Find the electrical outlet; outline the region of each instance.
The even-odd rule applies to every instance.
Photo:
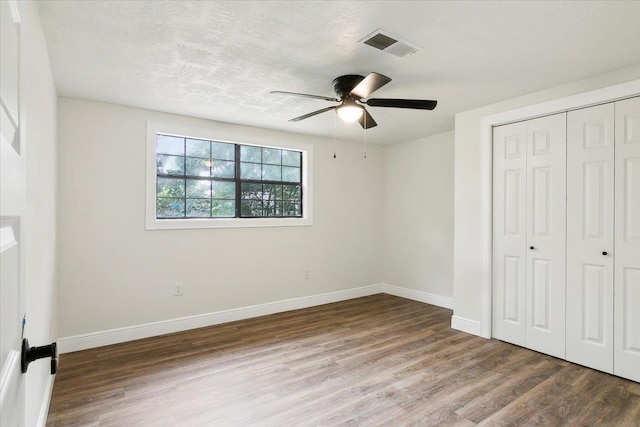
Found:
[[[304,269],[304,279],[307,280],[311,278],[311,270],[309,269]]]
[[[174,296],[183,296],[183,284],[182,282],[178,282],[175,284],[174,291]]]

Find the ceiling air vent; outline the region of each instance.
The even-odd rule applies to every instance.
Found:
[[[385,31],[378,29],[364,38],[360,42],[398,57],[404,57],[418,51],[420,47],[414,44],[399,38]]]

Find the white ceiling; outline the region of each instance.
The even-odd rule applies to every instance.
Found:
[[[405,141],[454,129],[454,113],[640,63],[640,1],[630,1],[440,2],[366,1],[46,1],[38,3],[57,89],[60,95],[91,99],[228,122],[334,138],[334,113],[326,113],[292,124],[288,119],[335,104],[326,101],[271,94],[272,89],[333,96],[332,79],[343,74],[367,74],[373,70],[394,79],[371,97],[438,99],[439,105],[433,112],[367,107],[379,125],[367,131],[367,142],[385,144]],[[383,29],[424,48],[412,56],[398,58],[357,42],[376,29]],[[362,142],[363,134],[360,125],[337,122],[337,138]]]

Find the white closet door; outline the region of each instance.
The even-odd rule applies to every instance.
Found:
[[[567,172],[567,360],[613,374],[613,307],[614,161],[614,104],[610,103],[568,113]]]
[[[615,198],[615,219],[616,223],[615,248],[615,317],[614,374],[640,382],[640,97],[615,102],[615,177],[616,181]]]
[[[566,190],[566,114],[562,113],[533,120],[527,121],[527,258],[526,289],[526,347],[561,358],[565,358],[565,292]]]
[[[525,297],[526,247],[526,123],[523,122],[494,128],[493,145],[494,218],[493,229],[494,254],[493,259],[493,337],[519,345],[525,346]]]

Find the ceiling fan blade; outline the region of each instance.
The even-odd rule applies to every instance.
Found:
[[[291,95],[310,98],[317,99],[325,100],[326,101],[339,102],[341,101],[335,98],[334,98],[316,95],[307,94],[291,92],[281,91],[272,91],[269,93],[280,94]]]
[[[368,129],[377,126],[377,124],[373,118],[368,112],[367,110],[363,108],[364,113],[358,120],[362,127],[366,129]]]
[[[336,109],[338,106],[331,106],[333,107],[329,107],[309,113],[289,120],[291,122],[295,122],[303,120],[322,113],[332,110]]]
[[[367,98],[371,94],[377,90],[391,81],[392,79],[388,77],[378,73],[372,72],[361,81],[351,90],[350,94],[360,98]]]
[[[415,109],[434,110],[438,102],[434,100],[426,100],[404,99],[394,99],[378,98],[376,99],[370,99],[366,101],[363,101],[366,105],[376,107],[385,107],[400,108]]]

